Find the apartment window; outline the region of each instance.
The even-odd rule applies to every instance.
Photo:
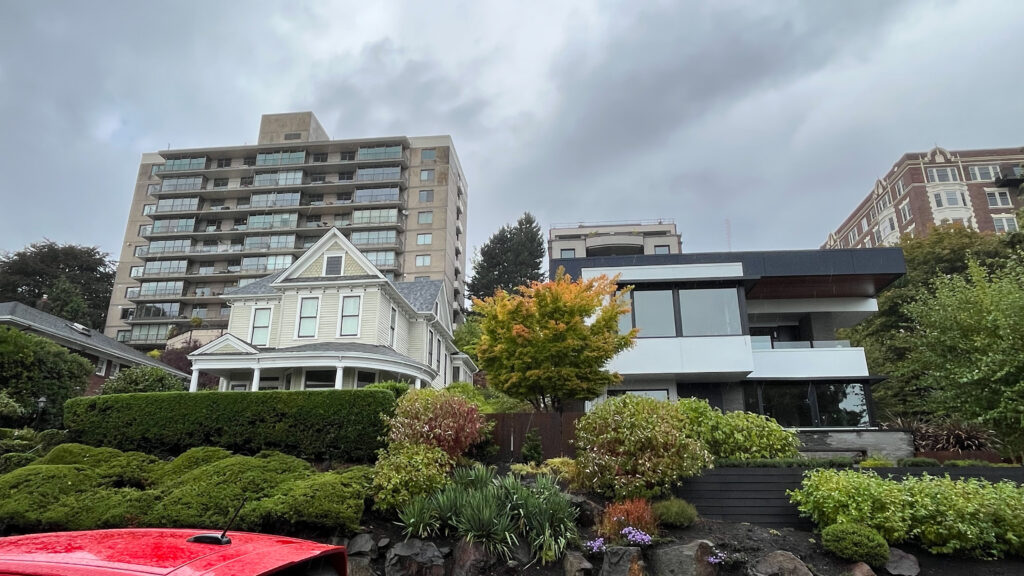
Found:
[[[252,194],[250,198],[250,206],[254,208],[263,207],[273,207],[298,206],[300,202],[300,192],[272,192],[266,193]]]
[[[283,134],[283,140],[300,140],[302,136],[301,132],[291,132]]]
[[[893,232],[897,229],[896,224],[893,217],[890,217],[880,223],[880,231],[881,237],[887,236]]]
[[[865,427],[870,425],[865,390],[861,383],[825,382],[808,382],[792,383],[770,382],[750,382],[744,385],[745,411],[762,414],[774,418],[785,427]]]
[[[400,196],[398,187],[390,187],[388,188],[381,188],[359,189],[355,190],[354,199],[355,202],[397,202]]]
[[[305,162],[305,151],[299,150],[284,150],[265,153],[258,153],[256,159],[256,166],[273,166],[282,165],[301,164]]]
[[[339,334],[340,337],[351,336],[358,336],[359,332],[360,306],[361,296],[343,296],[341,304]]]
[[[1000,171],[998,165],[985,165],[981,166],[970,166],[969,171],[970,177],[972,181],[979,181],[983,180],[988,181],[997,179],[1000,175]]]
[[[357,158],[360,160],[379,160],[400,159],[402,156],[402,147],[400,146],[388,146],[366,147],[362,147],[358,149]]]
[[[140,287],[127,287],[125,291],[125,298],[130,300],[138,298],[140,293]]]
[[[220,159],[217,159],[217,168],[226,168],[230,167],[232,163],[232,159],[228,158],[224,158]]]
[[[431,266],[431,255],[417,255],[415,258],[415,266],[420,267]]]
[[[326,175],[322,174],[310,175],[310,184],[319,184],[326,183]]]
[[[153,234],[162,233],[191,232],[195,230],[195,218],[182,218],[178,219],[173,219],[155,220],[153,224],[152,231]]]
[[[927,176],[928,182],[934,183],[937,182],[955,182],[959,181],[958,173],[955,167],[934,167],[927,169]]]
[[[171,198],[158,200],[154,211],[158,213],[165,212],[194,211],[198,209],[199,201],[199,196],[193,197]]]
[[[162,172],[188,170],[200,170],[205,168],[206,164],[206,157],[198,157],[196,158],[190,158],[168,159],[165,163],[157,172]]]
[[[1017,222],[1014,216],[1010,215],[1005,215],[1001,216],[993,216],[993,223],[996,232],[1000,234],[1018,232],[1018,227]]]
[[[853,246],[856,242],[858,236],[856,230],[851,230],[848,235],[848,240],[850,247],[854,247]]]
[[[395,251],[368,251],[363,253],[363,254],[370,263],[377,267],[385,267],[390,266],[392,267],[396,265]]]
[[[670,245],[654,245],[654,254],[670,254]]]
[[[152,232],[152,224],[147,224],[145,225],[140,225],[138,231],[138,237],[144,237],[150,235]]]
[[[369,230],[367,231],[359,231],[353,232],[350,239],[353,244],[358,246],[394,244],[397,238],[395,230]]]
[[[105,359],[98,359],[96,366],[95,374],[101,376],[106,372],[107,364],[108,361]]]
[[[183,289],[183,281],[170,281],[168,282],[145,282],[141,284],[139,295],[143,297],[160,296],[181,296]]]
[[[355,152],[351,151],[341,151],[339,161],[355,161]]]
[[[130,269],[130,278],[136,278],[142,276],[144,271],[144,266],[132,266]]]
[[[155,204],[147,204],[143,206],[143,208],[142,215],[149,215],[155,212],[156,206]]]
[[[434,190],[430,189],[424,190],[419,190],[419,203],[432,203],[434,200]]]
[[[188,260],[162,260],[160,261],[151,261],[146,263],[144,270],[145,275],[150,276],[160,275],[181,274],[185,273],[187,269]]]
[[[397,308],[391,307],[390,319],[389,324],[389,345],[393,348],[395,345],[396,336],[397,318]]]
[[[426,281],[431,279],[430,276],[417,276],[413,279],[416,281]]]
[[[740,317],[737,289],[728,288],[726,289],[695,289],[679,290],[678,295],[683,336],[713,336],[742,334],[742,325]]]
[[[421,234],[417,234],[417,245],[428,245],[432,244],[432,233],[423,233]]]
[[[905,192],[905,188],[902,179],[901,180],[897,180],[895,184],[898,196],[902,196]]]
[[[132,326],[129,338],[132,342],[139,343],[156,343],[165,342],[167,338],[167,333],[170,327],[168,324],[144,324]],[[115,362],[109,376],[114,376],[119,370],[119,365]]]
[[[326,163],[328,160],[328,153],[313,153],[312,156],[312,163]]]
[[[419,224],[429,224],[433,223],[433,211],[420,211],[418,214],[418,220],[417,220]]]
[[[1012,204],[1008,191],[1002,190],[997,191],[987,191],[986,194],[988,201],[988,207],[1005,207],[1012,206]]]
[[[115,337],[116,341],[124,343],[130,341],[131,330],[118,330]]]
[[[396,166],[392,167],[362,168],[357,171],[356,176],[356,180],[361,181],[376,181],[397,180],[401,178],[401,167]]]
[[[152,196],[154,193],[159,192],[161,188],[159,184],[149,184],[147,187],[147,195],[148,195]]]
[[[560,258],[564,259],[575,258],[575,249],[560,249]]]
[[[250,176],[246,177],[240,177],[240,187],[249,187],[254,185],[254,176]]]
[[[300,298],[297,325],[296,338],[313,338],[316,336],[319,305],[319,297],[304,297]]]
[[[904,203],[899,208],[902,220],[904,223],[908,222],[911,218],[911,212],[909,207],[909,203]]]
[[[436,363],[435,367],[440,371],[442,363],[442,357],[443,357],[442,353],[441,342],[440,338],[436,338],[436,353],[435,357]]]
[[[293,259],[293,255],[274,255],[270,256],[248,257],[241,259],[241,271],[272,271],[284,269],[291,265]]]
[[[344,256],[342,255],[329,255],[325,257],[324,272],[324,276],[338,276],[342,275]]]
[[[860,233],[866,232],[868,228],[868,222],[867,217],[863,217],[861,221],[860,226]]]
[[[891,199],[888,194],[881,196],[876,205],[878,213],[879,212],[883,211],[891,205]]]
[[[179,316],[180,312],[180,303],[174,302],[167,302],[165,303],[154,303],[140,304],[136,310],[134,316],[140,318],[174,318]]]
[[[673,295],[672,290],[644,290],[632,292],[633,300],[633,313],[635,321],[635,327],[639,329],[641,337],[667,337],[676,336],[675,315],[673,308]]]
[[[282,214],[258,215],[254,215],[248,218],[247,225],[249,229],[269,229],[292,228],[297,227],[297,223],[298,213],[280,213]]]
[[[199,176],[193,177],[169,178],[163,180],[161,186],[161,190],[165,192],[173,191],[197,190],[202,188],[203,181],[203,177]]]
[[[254,184],[257,186],[278,186],[297,185],[302,183],[303,175],[303,170],[292,170],[288,171],[281,171],[256,173]]]
[[[420,182],[429,182],[434,180],[434,169],[424,169],[420,171]]]
[[[872,246],[872,240],[870,237],[866,237],[864,241],[864,247],[867,248],[871,248]]]
[[[436,161],[436,149],[423,149],[421,152],[421,161]]]
[[[250,342],[255,346],[269,346],[269,333],[272,309],[268,307],[266,308],[255,308],[253,314],[253,319],[250,337]]]
[[[215,178],[213,182],[213,188],[227,188],[229,183],[229,178]]]
[[[380,209],[358,210],[353,211],[352,220],[352,224],[393,224],[398,222],[398,213],[396,208],[389,208],[387,209]]]

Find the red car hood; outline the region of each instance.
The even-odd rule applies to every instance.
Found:
[[[193,543],[186,541],[189,537],[210,531],[183,529],[124,529],[38,534],[0,538],[0,570],[34,570],[29,574],[100,574],[96,569],[132,574],[187,576],[254,576],[322,555],[341,553],[342,563],[345,557],[343,548],[286,537],[239,532],[228,532],[232,544],[222,545]]]

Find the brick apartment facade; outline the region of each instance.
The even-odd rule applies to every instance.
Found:
[[[1024,161],[1024,147],[952,151],[937,147],[925,153],[910,153],[903,155],[883,178],[877,181],[871,192],[827,239],[822,248],[865,248],[895,244],[903,234],[925,235],[932,226],[948,223],[957,223],[981,232],[1007,233],[1019,230],[1016,213],[1024,204],[1016,192],[1022,181],[1022,165]]]

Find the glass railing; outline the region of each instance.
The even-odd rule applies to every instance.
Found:
[[[752,350],[810,349],[837,348],[848,348],[852,345],[849,340],[826,340],[804,341],[772,341],[771,336],[751,336]]]

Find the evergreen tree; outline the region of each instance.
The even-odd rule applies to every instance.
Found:
[[[519,286],[528,286],[533,282],[543,280],[542,265],[545,253],[544,241],[540,227],[533,216],[527,212],[513,225],[502,226],[483,246],[473,260],[474,276],[466,282],[468,296],[475,298],[486,298],[494,295],[496,290],[511,292]]]
[[[72,284],[65,278],[61,277],[56,279],[47,295],[47,299],[37,307],[44,311],[69,321],[89,325],[91,321],[88,307],[78,287]]]

